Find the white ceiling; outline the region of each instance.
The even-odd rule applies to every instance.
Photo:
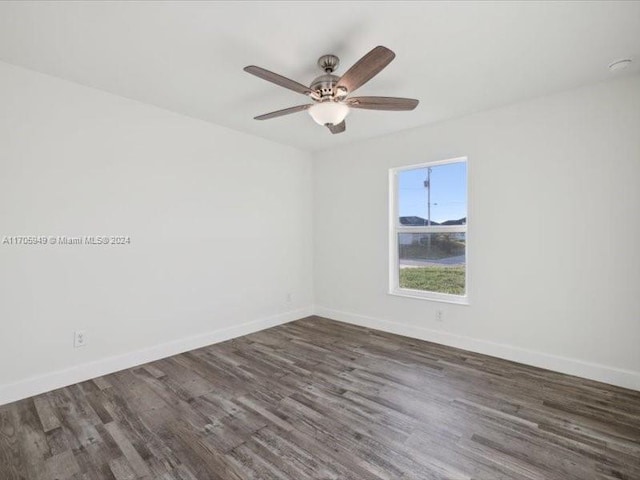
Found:
[[[303,149],[317,150],[381,135],[611,78],[607,65],[618,58],[637,57],[632,67],[619,74],[626,75],[640,72],[640,2],[244,2],[0,2],[0,59],[12,63]],[[252,119],[256,115],[307,102],[307,98],[244,73],[242,67],[253,63],[307,84],[320,73],[315,64],[321,54],[334,53],[342,59],[338,75],[376,45],[386,45],[398,55],[384,71],[357,92],[361,95],[407,96],[422,100],[414,112],[351,111],[346,134],[334,135],[315,124],[306,112],[261,122]]]

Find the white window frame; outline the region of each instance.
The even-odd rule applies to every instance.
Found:
[[[435,301],[469,305],[469,245],[468,236],[469,214],[469,184],[468,180],[469,174],[469,163],[467,157],[458,157],[449,159],[393,168],[389,169],[389,294],[394,295]],[[408,226],[400,224],[398,193],[398,173],[404,171],[437,166],[461,162],[465,162],[467,166],[467,221],[465,225],[445,226]],[[466,234],[465,249],[465,295],[459,295],[402,288],[399,285],[399,250],[398,239],[399,233],[446,233],[449,232],[455,233],[462,232]]]

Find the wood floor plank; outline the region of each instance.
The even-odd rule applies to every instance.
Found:
[[[16,427],[11,407],[0,407],[0,470],[3,479],[10,480],[21,480],[25,479],[24,473],[24,454],[21,450],[19,444],[19,433]]]
[[[24,461],[23,465],[25,478],[32,480],[39,480],[45,478],[45,460],[51,456],[51,452],[47,442],[46,435],[43,431],[32,399],[28,399],[15,403],[14,414],[14,426],[18,431],[19,445]]]
[[[308,318],[119,372],[0,407],[0,480],[544,480],[640,480],[640,393],[448,347],[315,317]]]
[[[46,395],[39,395],[33,399],[36,410],[44,431],[45,433],[61,426],[54,408],[50,403]]]
[[[112,473],[116,480],[134,480],[138,478],[136,474],[125,457],[120,457],[109,462],[109,466]]]
[[[115,421],[105,425],[105,429],[109,432],[110,435],[137,476],[141,477],[150,476],[150,471],[146,463],[130,441],[122,431]]]
[[[77,460],[72,451],[66,451],[66,452],[55,455],[49,458],[45,461],[45,475],[43,478],[54,480],[64,480],[72,478],[75,475],[80,473],[80,469]]]

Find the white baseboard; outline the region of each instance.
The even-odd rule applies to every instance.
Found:
[[[177,340],[141,350],[136,351],[91,362],[33,377],[10,384],[0,385],[0,405],[8,403],[53,390],[149,362],[245,335],[312,315],[312,308],[309,307],[252,321],[199,335]]]
[[[400,323],[387,320],[326,308],[321,306],[314,306],[314,314],[323,317],[335,320],[440,344],[533,366],[626,388],[640,391],[640,372],[622,369],[565,357],[540,352],[449,333]]]

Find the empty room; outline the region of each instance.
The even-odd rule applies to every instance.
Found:
[[[640,480],[640,1],[104,1],[0,1],[0,480]]]

